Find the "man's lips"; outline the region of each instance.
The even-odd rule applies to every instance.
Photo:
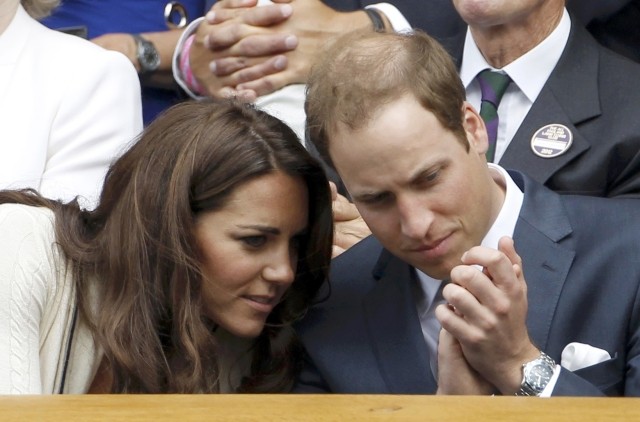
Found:
[[[433,242],[426,244],[418,245],[410,247],[405,249],[409,252],[427,252],[436,250],[438,247],[442,246],[445,241],[449,239],[450,234],[444,236]]]

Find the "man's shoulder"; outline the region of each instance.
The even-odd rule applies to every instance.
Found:
[[[374,236],[370,235],[356,244],[340,255],[332,260],[332,274],[334,271],[339,272],[345,269],[353,269],[358,268],[361,270],[372,269],[377,262],[380,254],[383,250],[383,248],[381,244]]]
[[[557,70],[581,67],[586,62],[597,59],[597,70],[599,75],[598,82],[600,86],[626,86],[623,84],[630,84],[633,86],[640,86],[640,64],[602,45],[584,28],[578,23],[573,22],[571,35],[565,49],[566,66],[558,65]],[[556,76],[562,76],[565,72],[559,71]],[[629,91],[628,94],[636,94]]]
[[[633,233],[632,239],[637,237],[635,233],[640,232],[640,197],[621,197],[609,198],[583,195],[561,194],[553,191],[528,177],[519,173],[509,172],[514,179],[525,180],[525,201],[519,217],[529,220],[552,219],[556,220],[556,224],[563,219],[569,224],[574,235],[581,234],[598,237],[604,232],[609,233],[620,232],[615,241],[627,239],[629,234]]]
[[[383,252],[388,253],[374,236],[370,235],[356,244],[340,255],[332,260],[331,267],[331,279],[336,283],[343,283],[351,279],[360,279],[364,277],[370,278],[374,276],[375,269],[378,265]]]
[[[320,293],[321,302],[319,308],[349,306],[363,297],[376,285],[376,278],[375,271],[384,249],[378,240],[372,236],[368,236],[331,261],[331,268],[327,290]]]
[[[610,198],[576,195],[558,195],[564,204],[570,218],[575,221],[593,220],[595,225],[599,225],[603,223],[610,224],[617,221],[624,222],[626,227],[640,227],[640,198],[634,197],[620,197]],[[623,226],[616,229],[624,230]],[[590,227],[582,227],[588,230]]]

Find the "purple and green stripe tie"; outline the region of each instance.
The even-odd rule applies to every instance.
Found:
[[[480,115],[484,121],[488,132],[489,146],[486,155],[488,162],[493,162],[495,154],[498,125],[499,120],[497,110],[500,102],[511,80],[508,75],[487,69],[478,74],[476,77],[480,85],[482,95],[481,102]]]

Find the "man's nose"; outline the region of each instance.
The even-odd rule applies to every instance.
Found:
[[[424,239],[434,219],[434,215],[429,208],[424,206],[424,205],[417,197],[413,197],[401,198],[398,199],[398,210],[400,218],[400,223],[401,233],[405,236],[411,239]]]

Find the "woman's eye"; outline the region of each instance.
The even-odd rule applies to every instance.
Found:
[[[245,244],[250,247],[255,248],[262,246],[266,243],[266,238],[267,237],[259,235],[261,236],[246,236],[241,238],[240,240]]]
[[[295,236],[291,238],[290,244],[290,248],[295,251],[299,251],[299,250],[303,245],[306,241],[306,236],[305,234],[301,234]]]

